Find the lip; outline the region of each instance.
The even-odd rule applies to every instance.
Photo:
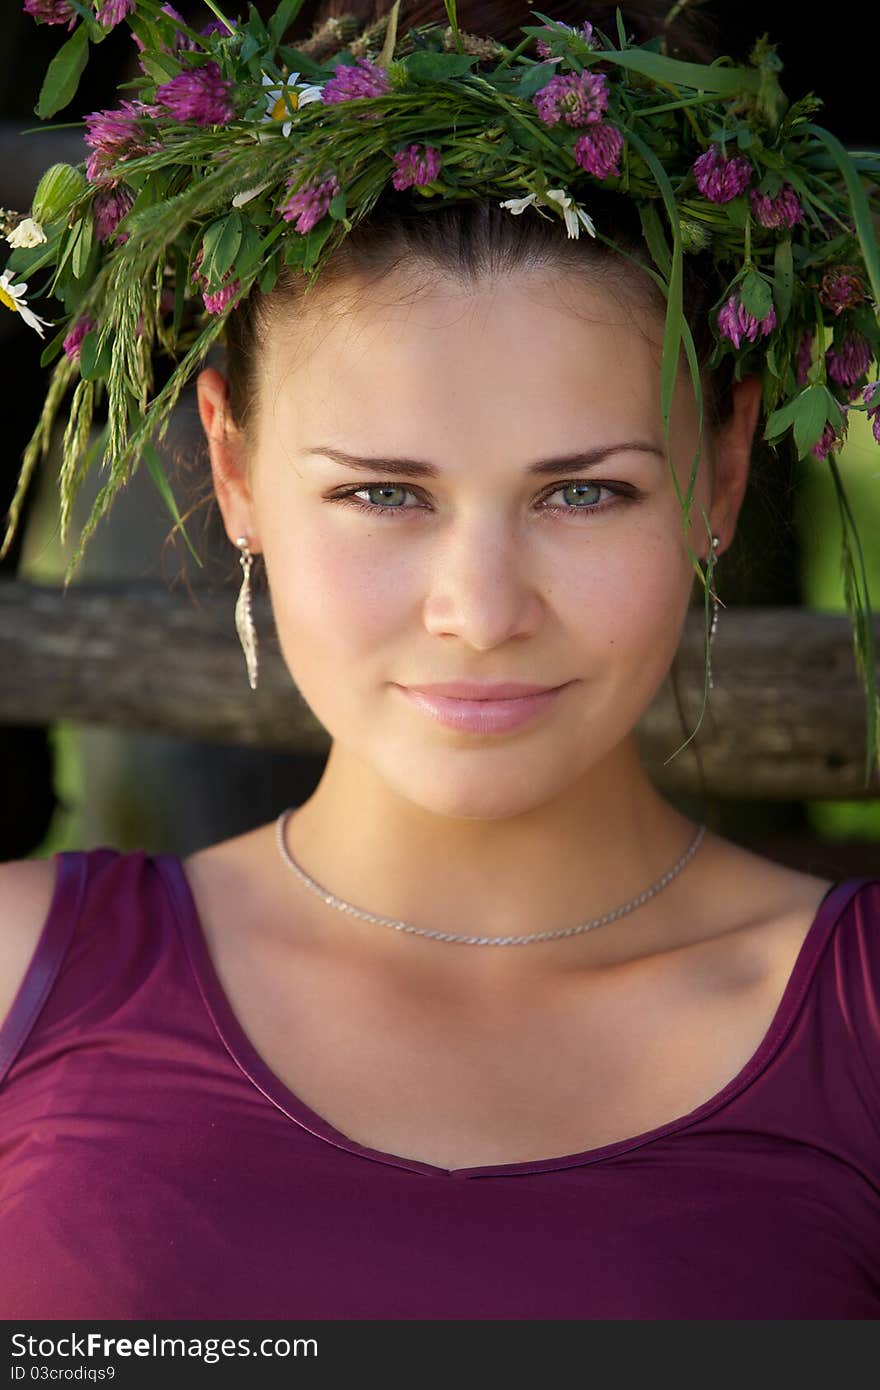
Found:
[[[512,699],[546,693],[559,687],[549,687],[541,685],[514,682],[488,683],[457,681],[402,687],[425,695],[477,701],[494,701]]]
[[[508,698],[481,699],[468,699],[436,694],[412,687],[398,686],[404,695],[425,713],[446,726],[461,731],[487,734],[507,732],[528,723],[553,704],[570,682],[563,686],[539,689],[537,693]]]

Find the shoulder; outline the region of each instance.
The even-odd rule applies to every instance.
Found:
[[[782,991],[823,904],[836,881],[794,869],[709,831],[704,840],[705,855],[695,857],[688,899],[677,908],[674,945],[690,948],[683,959],[690,959],[724,990],[746,988],[771,998]]]
[[[51,859],[35,859],[0,863],[0,1027],[5,1021],[32,959],[52,901],[56,875],[56,863]]]
[[[880,984],[880,876],[872,874],[867,864],[863,875],[847,874],[835,879],[797,870],[729,840],[707,834],[709,851],[702,867],[701,891],[689,935],[698,942],[705,942],[713,957],[723,965],[729,964],[735,973],[764,979],[771,991],[783,988],[815,926],[820,922],[830,927],[846,919],[847,929],[840,940],[843,955],[848,961],[860,954],[859,938],[864,937],[876,982]]]
[[[688,944],[706,941],[733,941],[744,935],[773,939],[792,948],[807,934],[822,902],[837,881],[795,869],[710,831],[705,836],[703,852],[694,859],[686,915]]]

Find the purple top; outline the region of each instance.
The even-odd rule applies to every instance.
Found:
[[[542,1160],[449,1170],[364,1147],[340,1133],[289,1091],[261,1060],[236,1020],[214,968],[179,857],[102,849],[60,852],[54,895],[39,943],[0,1039],[0,1313],[3,1319],[880,1319],[880,877],[837,881],[819,907],[769,1029],[753,1057],[723,1090],[689,1113],[646,1133],[584,1152]]]

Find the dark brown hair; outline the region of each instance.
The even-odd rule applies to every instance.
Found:
[[[629,261],[585,234],[575,240],[560,234],[561,223],[537,216],[512,216],[493,200],[469,200],[427,212],[413,209],[410,195],[397,193],[390,187],[329,257],[304,301],[307,278],[285,269],[269,295],[252,292],[231,315],[226,326],[227,376],[233,420],[245,431],[253,420],[260,355],[266,335],[278,320],[339,299],[359,286],[379,282],[401,268],[438,273],[472,285],[485,276],[544,268],[600,280],[628,304],[662,316],[665,300],[650,276],[632,272]],[[727,356],[715,371],[706,370],[714,342],[708,315],[720,292],[709,256],[691,253],[684,260],[684,310],[693,335],[702,380],[708,429],[724,423],[732,409],[733,358]],[[639,44],[659,36],[668,55],[708,64],[722,52],[716,24],[696,9],[701,0],[624,1],[627,32]],[[457,0],[458,26],[467,33],[493,36],[511,46],[520,41],[522,25],[535,25],[536,17],[523,0]],[[588,208],[601,230],[638,261],[651,265],[638,214],[628,198],[597,188]],[[365,29],[389,13],[394,0],[325,0],[313,14],[311,38],[330,16],[356,15]],[[616,6],[554,0],[552,18],[576,27],[588,19],[607,34],[616,33]],[[399,13],[398,34],[422,24],[448,24],[443,0],[404,0]],[[670,669],[672,690],[683,735],[688,733],[680,685],[678,652]],[[707,788],[700,746],[693,744],[706,819]],[[705,601],[696,575],[691,601]],[[665,18],[674,10],[675,18],[667,28]]]
[[[376,284],[400,268],[422,268],[470,285],[486,276],[541,268],[601,279],[633,301],[633,284],[638,286],[639,299],[661,317],[665,301],[648,275],[632,275],[628,261],[585,234],[576,240],[561,234],[561,222],[527,214],[515,217],[493,200],[468,200],[432,211],[416,210],[408,193],[396,193],[390,185],[366,218],[356,225],[328,259],[304,302],[306,277],[286,268],[268,296],[254,290],[231,315],[226,326],[227,370],[232,418],[245,433],[253,420],[261,345],[279,314],[300,314],[353,284]],[[667,30],[663,24],[670,0],[658,5],[633,0],[625,14],[628,31],[638,43],[662,34],[669,54],[705,63],[715,57],[707,20],[688,11]],[[706,254],[685,256],[684,307],[702,370],[714,348],[708,313],[719,292]],[[518,0],[458,0],[458,26],[468,33],[494,36],[511,45],[521,37],[520,27],[537,22],[530,9]],[[636,260],[651,265],[635,206],[624,196],[597,188],[589,203],[590,214],[605,233]],[[730,412],[731,358],[725,358],[721,371],[702,374],[708,426],[719,425]],[[326,0],[315,15],[313,34],[330,16],[355,15],[367,26],[387,15],[393,0]],[[553,5],[553,18],[577,26],[586,18],[607,32],[617,31],[613,7],[561,0]],[[421,24],[447,23],[443,0],[405,0],[399,13],[398,34]]]

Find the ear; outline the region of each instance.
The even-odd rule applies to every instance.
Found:
[[[714,485],[710,516],[713,534],[719,537],[718,555],[722,554],[732,542],[748,479],[755,431],[761,404],[761,382],[758,376],[753,375],[731,385],[732,409],[728,419],[716,429],[714,437]]]
[[[197,382],[198,409],[208,444],[215,492],[227,535],[234,545],[240,537],[246,537],[251,553],[259,553],[261,545],[247,470],[247,456],[243,434],[233,420],[229,404],[227,381],[216,368],[206,368],[199,375]]]

